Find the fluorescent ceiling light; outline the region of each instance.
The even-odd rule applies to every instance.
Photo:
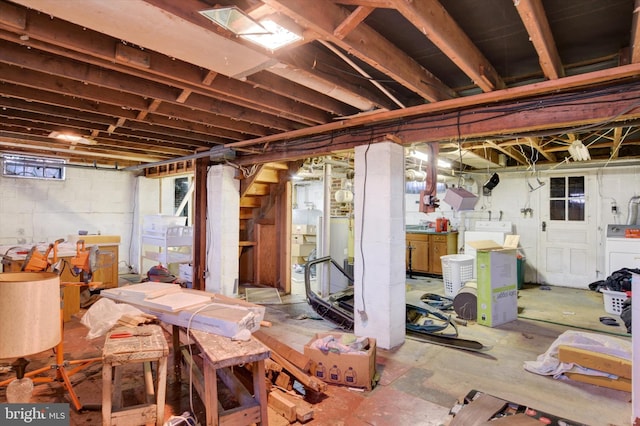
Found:
[[[97,143],[95,140],[76,135],[63,133],[55,131],[52,131],[48,136],[48,137],[69,142],[75,144],[96,145]]]
[[[590,154],[586,146],[579,140],[575,140],[569,147],[569,152],[574,161],[586,161],[591,160]]]
[[[237,7],[234,6],[200,11],[199,13],[240,37],[270,50],[275,50],[282,47],[303,39],[301,36],[290,31],[270,19],[264,19],[259,22],[256,21]]]

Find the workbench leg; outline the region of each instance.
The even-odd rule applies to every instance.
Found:
[[[180,337],[180,327],[176,325],[172,325],[172,336],[173,358],[174,363],[173,368],[174,374],[174,378],[177,383],[181,382],[181,369],[182,357]]]
[[[119,409],[123,407],[122,398],[122,367],[116,366],[112,366],[112,372],[113,382],[111,398],[112,398],[112,408]]]
[[[167,357],[163,357],[158,361],[157,380],[157,396],[156,403],[157,407],[156,416],[156,426],[162,426],[164,422],[165,401],[166,395],[167,371],[167,366],[168,362]]]
[[[218,426],[219,422],[218,403],[217,380],[217,373],[216,369],[212,367],[209,361],[205,360],[204,365],[204,374],[205,400],[204,402],[206,414],[206,426]]]
[[[254,398],[260,405],[261,416],[260,426],[268,426],[268,408],[266,387],[265,378],[265,371],[264,360],[261,360],[254,363],[252,370],[253,372],[253,378]]]
[[[153,374],[152,369],[151,362],[148,361],[143,363],[144,379],[145,385],[146,403],[153,403],[155,400],[155,394]]]
[[[104,365],[102,371],[102,426],[111,426],[112,397],[112,387],[113,367],[110,365]]]

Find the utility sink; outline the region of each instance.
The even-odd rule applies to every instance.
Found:
[[[405,228],[406,232],[413,233],[435,233],[435,228],[429,227],[425,225],[406,225]]]

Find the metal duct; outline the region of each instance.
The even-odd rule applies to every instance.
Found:
[[[640,202],[640,196],[635,196],[630,198],[628,205],[627,224],[628,225],[635,225],[637,221],[638,209],[638,205]]]

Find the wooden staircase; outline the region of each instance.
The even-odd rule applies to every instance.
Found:
[[[239,214],[240,226],[239,238],[240,276],[241,282],[248,282],[259,285],[277,287],[279,279],[280,258],[278,254],[280,246],[280,239],[282,232],[277,232],[283,225],[278,211],[282,210],[283,206],[290,205],[290,200],[283,199],[289,168],[287,163],[274,163],[261,164],[252,176],[242,179],[240,185],[240,210]]]

